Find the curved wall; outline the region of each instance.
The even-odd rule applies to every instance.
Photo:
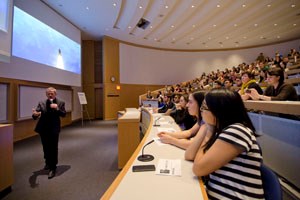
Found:
[[[192,79],[195,77],[199,77],[204,72],[214,71],[217,69],[223,69],[232,67],[244,62],[249,63],[253,62],[261,51],[267,56],[274,57],[276,50],[285,55],[292,48],[299,50],[300,40],[295,40],[293,41],[268,46],[246,49],[220,51],[196,52],[172,51],[152,49],[139,47],[122,43],[120,43],[120,83],[127,84],[140,84],[159,85],[174,84]]]

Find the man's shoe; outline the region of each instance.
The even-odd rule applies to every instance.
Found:
[[[51,179],[55,176],[56,172],[55,170],[50,170],[48,175],[48,179]]]
[[[49,170],[51,168],[46,164],[43,169],[45,170]]]

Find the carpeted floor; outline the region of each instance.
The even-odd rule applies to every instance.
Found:
[[[115,178],[119,172],[117,165],[117,121],[94,121],[86,122],[82,128],[80,122],[63,128],[60,135],[59,148],[59,160],[56,177],[52,179],[48,179],[48,172],[42,169],[44,164],[42,149],[39,136],[35,136],[31,138],[18,142],[14,143],[14,183],[12,187],[12,191],[3,198],[5,200],[54,200],[99,200]]]

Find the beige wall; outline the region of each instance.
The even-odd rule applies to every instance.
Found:
[[[161,85],[150,85],[128,84],[120,84],[119,53],[119,47],[120,41],[107,37],[103,38],[103,56],[104,88],[104,120],[115,119],[117,118],[117,112],[120,110],[124,110],[125,108],[132,107],[138,108],[139,104],[138,100],[140,95],[145,93],[149,90],[154,90],[164,87]],[[115,82],[111,81],[111,76],[115,77]],[[118,86],[120,86],[120,90],[115,89]]]

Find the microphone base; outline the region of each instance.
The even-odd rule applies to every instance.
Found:
[[[157,127],[161,125],[159,124],[154,124],[153,126]]]
[[[140,155],[138,158],[139,161],[146,162],[152,161],[154,158],[154,156],[147,154],[143,154],[145,155]]]

